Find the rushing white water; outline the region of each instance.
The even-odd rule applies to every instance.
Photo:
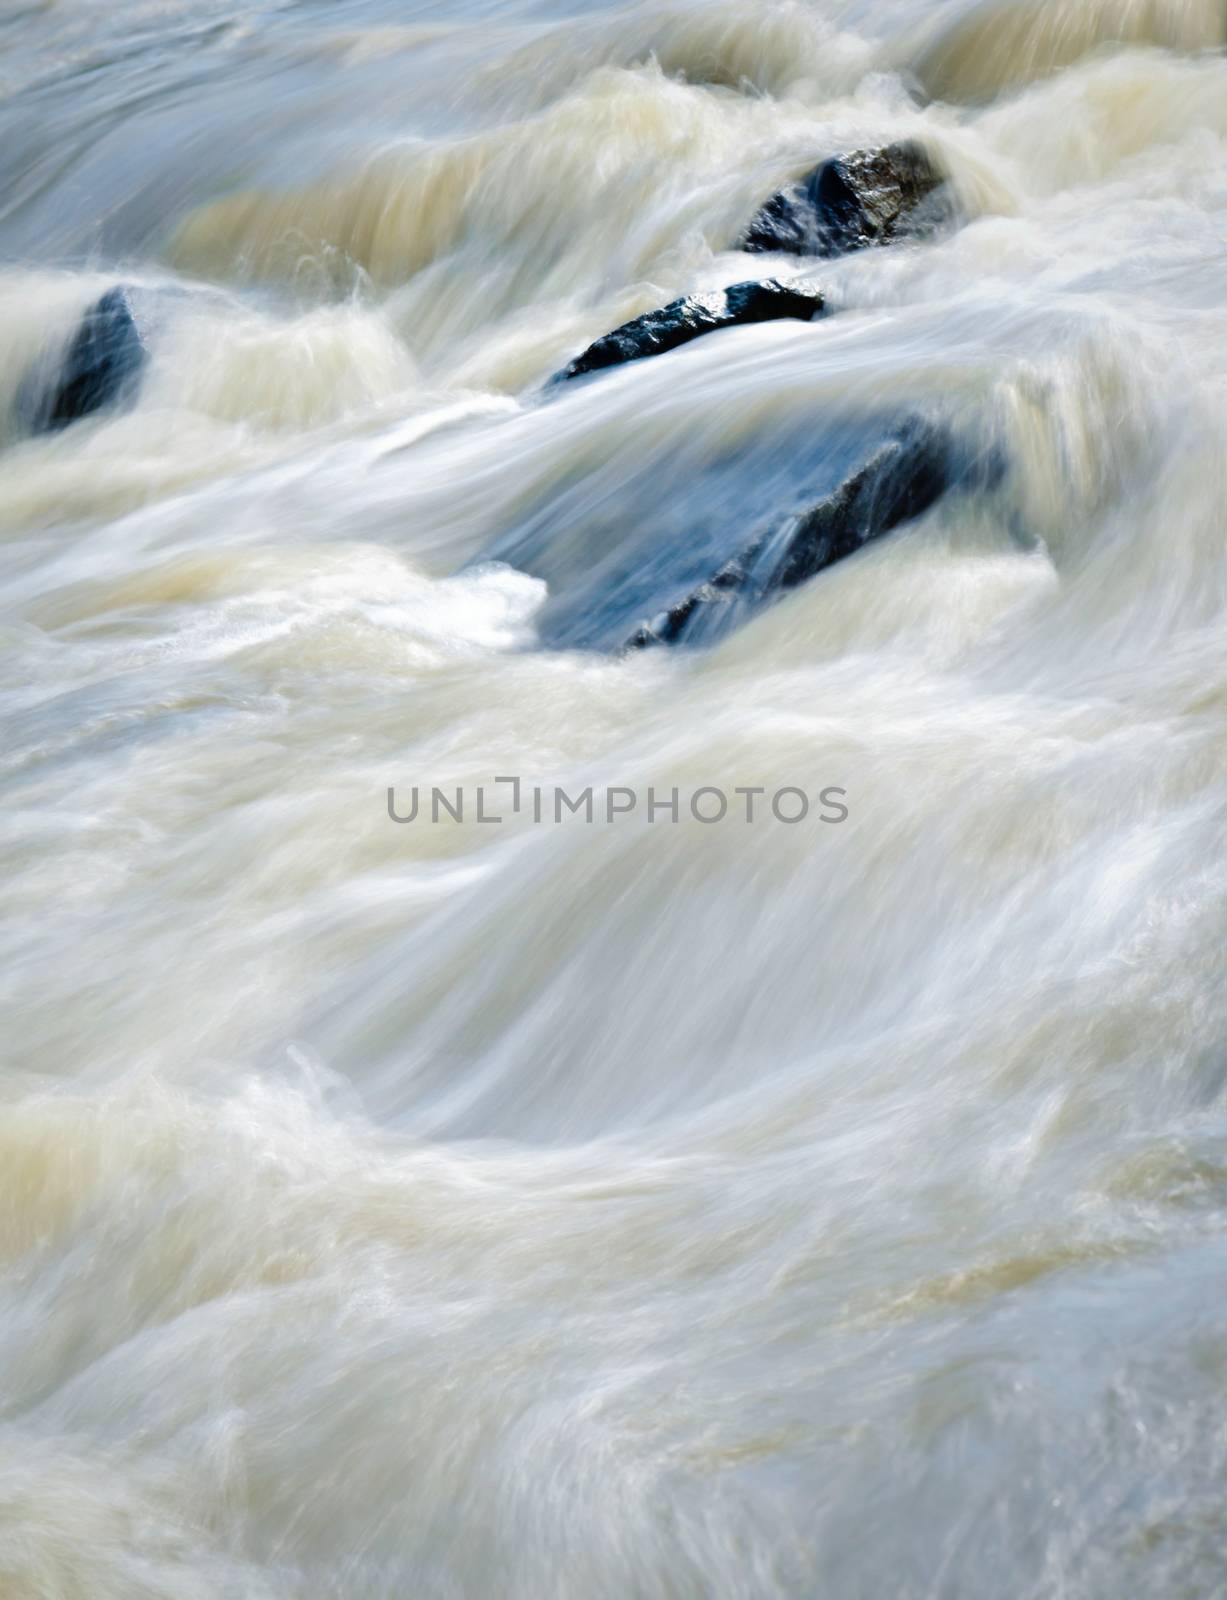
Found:
[[[0,1092],[0,1595],[5,1600],[486,1600],[1220,1596],[1226,1591],[1227,853],[1227,17],[1210,0],[741,0],[599,3],[40,0],[0,16],[0,524],[4,1047]],[[552,587],[666,558],[786,489],[803,440],[900,411],[939,414],[1005,472],[813,581],[709,650],[618,656],[539,647]],[[952,172],[964,220],[938,237],[822,263],[749,259],[729,244],[771,189],[836,150],[920,138]],[[832,316],[729,331],[543,399],[542,381],[593,337],[676,294],[759,275],[769,266],[822,284]],[[83,310],[119,281],[157,307],[148,372],[133,404],[37,438],[23,425],[23,384],[59,359]],[[846,822],[647,820],[647,789],[846,790]],[[635,791],[635,813],[479,823],[471,797],[501,774],[530,787]],[[464,823],[390,820],[418,785],[469,795]],[[527,526],[553,551],[549,580],[479,558]]]

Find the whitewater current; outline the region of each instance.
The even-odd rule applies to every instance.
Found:
[[[1227,19],[1219,0],[398,0],[9,0],[0,25],[0,1600],[1222,1600],[1227,1574]],[[995,471],[700,649],[554,648],[541,623],[563,592],[599,608],[605,588],[792,505],[788,473],[826,435],[869,440],[883,415],[935,416]],[[834,153],[914,139],[948,172],[958,217],[935,235],[822,261],[744,255],[735,240],[768,195]],[[592,339],[672,298],[772,273],[821,287],[826,316],[737,329],[559,390],[545,382]],[[27,404],[102,293],[121,284],[153,311],[146,371],[125,403],[40,434]],[[713,823],[690,800],[759,790]],[[490,558],[529,537],[545,565]]]

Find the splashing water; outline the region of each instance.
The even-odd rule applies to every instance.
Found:
[[[1223,1241],[1227,1211],[1227,290],[1227,17],[1209,0],[753,0],[654,4],[241,0],[43,1],[0,17],[0,476],[5,1064],[0,1079],[0,1569],[2,1600],[485,1600],[1219,1596],[1226,1586]],[[544,647],[551,606],[660,571],[692,583],[765,519],[785,517],[887,417],[923,414],[1004,467],[701,649],[629,657]],[[831,153],[916,139],[949,171],[961,220],[935,237],[786,268],[824,292],[824,318],[733,329],[546,396],[544,380],[596,337],[671,298],[783,270],[733,247],[763,199]],[[30,374],[54,370],[88,307],[119,282],[149,311],[147,372],[132,402],[36,437],[24,420]],[[644,795],[840,790],[846,821],[671,817],[647,820]],[[475,817],[474,790],[514,774],[528,792],[630,791],[635,810],[608,815]],[[469,796],[463,822],[428,818],[430,789]]]

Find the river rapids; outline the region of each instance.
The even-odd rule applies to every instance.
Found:
[[[1222,1600],[1227,1580],[1227,16],[1216,0],[239,0],[10,0],[0,11],[0,986],[0,1598],[43,1600]],[[706,644],[625,654],[546,627],[566,597],[577,629],[609,595],[796,508],[798,463],[856,453],[885,415],[936,416],[996,470]],[[933,235],[825,260],[745,255],[735,241],[768,195],[830,154],[917,140],[947,171],[959,218]],[[826,316],[723,330],[666,355],[551,390],[548,378],[603,333],[668,301],[774,273],[821,288]],[[29,386],[61,360],[85,311],[118,284],[153,309],[147,368],[127,401],[47,432],[30,428]]]

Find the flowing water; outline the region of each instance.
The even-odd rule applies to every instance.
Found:
[[[1227,64],[1218,0],[665,0],[628,6],[596,0],[11,0],[0,13],[0,830],[5,1069],[0,1077],[0,1595],[5,1600],[700,1600],[704,1597],[1219,1597],[1227,1591]],[[804,444],[895,411],[939,415],[1004,469],[700,651],[548,649],[541,623],[560,588],[639,571],[786,501]],[[597,335],[675,295],[761,274],[730,242],[771,189],[835,150],[918,137],[950,170],[964,220],[937,238],[820,263],[766,263],[822,284],[832,315],[730,332],[544,397],[543,380]],[[23,425],[23,385],[62,353],[83,310],[119,281],[157,308],[147,375],[134,403],[37,438]],[[685,796],[738,786],[845,792],[846,819],[695,821]],[[633,791],[637,810],[608,815],[474,817],[473,790],[501,775],[531,787]],[[545,576],[484,558],[528,531],[552,562]],[[426,815],[431,785],[470,796],[462,823]],[[645,815],[647,788],[682,793],[679,821]]]

